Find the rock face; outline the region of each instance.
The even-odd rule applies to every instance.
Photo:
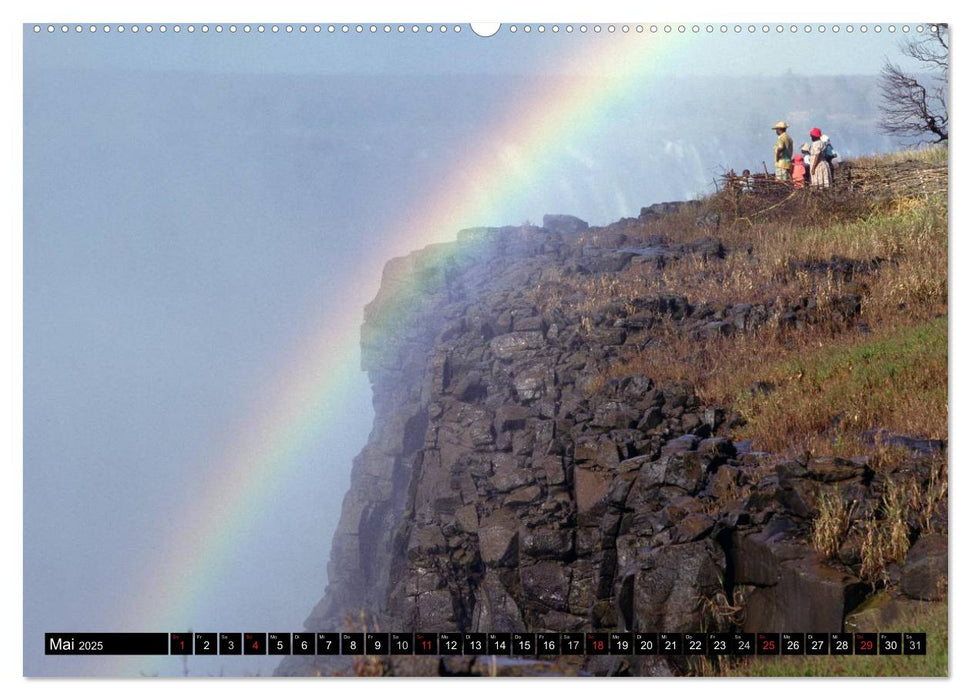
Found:
[[[731,440],[729,417],[722,407],[703,405],[688,384],[658,384],[644,375],[605,380],[604,372],[623,350],[649,343],[656,322],[674,322],[698,336],[735,333],[758,326],[773,315],[795,324],[812,322],[812,308],[771,309],[746,301],[714,308],[694,305],[674,296],[633,299],[601,310],[592,321],[573,306],[552,304],[534,291],[552,274],[595,275],[626,269],[657,270],[667,258],[694,255],[715,265],[726,253],[721,241],[709,236],[685,245],[658,244],[626,249],[624,232],[592,228],[572,217],[544,217],[544,225],[465,230],[456,243],[434,246],[387,263],[379,295],[366,309],[362,338],[363,363],[374,391],[375,424],[368,444],[356,459],[332,547],[326,594],[305,621],[308,631],[339,631],[358,624],[387,631],[685,631],[742,629],[752,631],[840,631],[846,614],[870,591],[846,565],[819,557],[807,543],[820,492],[837,485],[863,505],[875,499],[873,473],[865,463],[835,459],[791,460],[755,452]],[[938,577],[946,563],[946,544],[923,540],[903,566],[904,589],[915,599],[939,595]],[[555,671],[663,675],[678,671],[677,659],[636,657],[620,662],[564,656]],[[282,676],[338,672],[348,659],[292,656],[278,667]],[[397,668],[402,673],[471,673],[479,662],[452,660]],[[642,210],[641,219],[657,218],[682,206],[669,203]]]
[[[588,223],[571,215],[550,215],[548,214],[543,216],[543,227],[546,229],[555,233],[570,235],[579,233],[588,229]]]

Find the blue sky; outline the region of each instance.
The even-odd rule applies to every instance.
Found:
[[[386,207],[370,206],[366,196],[350,214],[325,207],[318,192],[330,182],[307,161],[307,142],[294,132],[319,126],[280,96],[281,112],[249,101],[250,112],[234,111],[236,89],[262,90],[282,75],[421,76],[430,73],[549,74],[583,37],[508,34],[482,40],[469,36],[313,36],[117,35],[23,38],[27,59],[24,88],[29,150],[25,154],[24,442],[27,501],[25,552],[30,602],[81,628],[106,624],[112,596],[124,595],[124,580],[83,576],[84,566],[125,573],[133,554],[151,545],[153,513],[179,506],[191,473],[158,478],[160,470],[174,464],[202,465],[221,446],[212,434],[227,434],[280,370],[273,365],[320,314],[320,297],[361,306],[373,289],[356,290],[346,262],[366,260],[375,242],[321,230],[314,222],[340,214],[357,227],[381,229],[413,195],[396,188],[367,194]],[[754,43],[744,23],[742,36],[713,34],[710,49],[683,71],[697,76],[875,73],[900,40],[887,33],[770,34]],[[316,467],[336,446],[325,437],[306,457],[305,481],[284,509],[310,514],[303,524],[246,543],[257,560],[311,527],[317,549],[298,548],[304,591],[286,611],[258,600],[252,590],[239,589],[250,607],[264,606],[256,620],[281,619],[294,631],[323,589],[321,575],[333,517],[314,516],[314,493],[337,492],[369,428],[367,386],[362,376],[357,405],[348,406],[348,425],[333,427],[341,450],[325,480]],[[577,206],[599,213],[605,193],[595,189],[616,176],[608,158],[597,161],[597,173],[576,180]],[[411,130],[388,142],[400,159],[417,159],[421,150],[446,158],[462,146],[460,131],[412,149],[400,143],[417,133]],[[91,519],[90,506],[116,504],[121,521],[140,524],[143,535],[117,531],[116,522]],[[199,129],[159,119],[170,102],[197,111]],[[553,195],[541,193],[503,224],[541,216]],[[239,78],[223,95],[205,80],[228,72]],[[468,120],[468,129],[486,128],[497,94],[487,93],[482,121]],[[184,89],[169,102],[151,95],[151,85],[169,89],[181,81]],[[648,185],[626,198],[633,209],[655,200]],[[265,166],[273,157],[266,134],[279,136],[279,170]],[[232,605],[198,624],[226,624]],[[607,147],[593,138],[576,145],[601,154]],[[28,616],[43,628],[52,623],[34,608]],[[241,268],[267,282],[253,290]],[[38,521],[37,503],[58,515]],[[93,588],[72,602],[72,591],[85,584]],[[441,172],[430,165],[419,171],[431,179]],[[375,178],[363,172],[348,175],[364,183]],[[174,175],[187,163],[194,166],[177,181]],[[122,467],[132,469],[123,483],[116,477]],[[239,207],[240,190],[254,196]],[[38,630],[25,628],[25,646]],[[164,177],[144,169],[152,163]]]

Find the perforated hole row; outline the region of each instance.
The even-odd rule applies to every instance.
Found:
[[[36,24],[32,27],[34,34],[81,34],[140,33],[237,34],[263,33],[280,34],[446,34],[477,30],[460,25],[432,24],[330,24],[326,25],[230,24],[162,24],[156,25]],[[511,24],[501,26],[498,31],[513,34],[548,33],[609,33],[691,34],[714,33],[755,34],[860,33],[937,32],[937,25],[885,25],[765,24],[731,25],[693,24],[665,25],[593,24]]]

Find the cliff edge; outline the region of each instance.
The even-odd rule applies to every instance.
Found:
[[[305,622],[309,631],[748,631],[829,632],[850,629],[863,609],[871,626],[947,596],[946,378],[943,423],[899,423],[891,409],[871,413],[851,370],[828,404],[830,374],[802,385],[825,352],[848,353],[850,365],[874,342],[909,348],[898,336],[922,332],[921,349],[943,337],[946,371],[946,255],[943,287],[899,291],[908,264],[934,265],[932,251],[876,243],[835,248],[804,239],[807,231],[847,230],[865,214],[877,225],[922,227],[944,204],[924,199],[925,219],[902,223],[899,212],[847,192],[776,204],[725,192],[704,201],[647,206],[639,216],[596,229],[569,215],[545,217],[543,225],[477,229],[386,264],[379,296],[366,308],[361,354],[374,391],[375,423],[368,443],[356,459],[332,548],[326,593]],[[540,657],[515,667],[516,673],[669,675],[690,672],[690,657]],[[387,657],[369,660],[382,674],[441,675],[488,672],[476,657]],[[351,658],[291,657],[279,666],[279,675],[355,673]],[[933,399],[899,386],[912,411],[937,410]],[[896,308],[870,311],[892,294],[911,294]],[[811,424],[803,398],[823,408]],[[933,243],[941,221],[926,229]],[[877,534],[898,527],[894,540]]]

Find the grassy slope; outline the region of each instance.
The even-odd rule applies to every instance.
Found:
[[[608,377],[642,373],[657,379],[689,379],[704,399],[732,406],[751,421],[744,432],[764,450],[858,454],[870,449],[858,439],[861,430],[879,428],[927,437],[947,438],[947,204],[943,197],[899,198],[877,204],[834,191],[796,199],[761,220],[746,212],[745,221],[731,220],[717,232],[731,251],[724,262],[711,264],[690,256],[668,266],[660,275],[646,276],[637,270],[575,284],[584,295],[583,312],[617,299],[666,293],[686,295],[691,303],[782,303],[811,298],[819,310],[821,321],[797,331],[782,332],[773,320],[755,332],[701,341],[683,336],[675,325],[654,329],[662,340],[632,354],[604,372]],[[875,269],[848,282],[838,275],[805,271],[805,263],[822,263],[835,257],[872,265]],[[663,222],[644,233],[660,233],[673,240],[689,240],[700,235],[691,215]],[[861,297],[860,325],[844,326],[828,322],[826,315],[850,294]],[[748,391],[754,382],[769,382],[778,390],[752,397]],[[923,153],[920,158],[933,161],[943,156]],[[888,165],[904,156],[888,156]]]
[[[869,677],[878,676],[940,677],[948,675],[948,630],[947,607],[944,603],[929,604],[918,614],[913,614],[900,620],[892,631],[923,632],[927,634],[927,656],[806,656],[759,658],[738,662],[720,671],[720,675],[731,676],[785,677],[820,676]]]
[[[947,318],[936,318],[896,328],[882,328],[872,335],[845,339],[815,350],[803,350],[769,364],[762,372],[762,379],[777,387],[768,394],[741,393],[735,400],[735,406],[748,421],[740,435],[752,438],[766,449],[779,452],[791,446],[791,435],[805,435],[808,440],[825,435],[834,450],[841,451],[841,444],[848,442],[852,449],[860,449],[854,438],[869,428],[884,427],[893,432],[942,439],[947,437]]]
[[[618,274],[582,279],[554,278],[537,302],[594,318],[601,308],[634,298],[665,294],[686,295],[691,304],[781,303],[810,298],[821,311],[820,322],[784,332],[775,318],[758,330],[705,340],[686,337],[677,323],[654,328],[655,342],[632,352],[604,371],[604,379],[642,373],[658,380],[689,380],[703,399],[730,407],[747,420],[736,436],[752,438],[755,448],[778,453],[869,455],[874,466],[891,463],[901,456],[861,437],[865,430],[883,429],[920,437],[947,439],[947,353],[948,253],[947,203],[944,196],[898,196],[877,201],[842,191],[801,192],[764,212],[764,203],[713,198],[702,206],[720,210],[723,222],[717,233],[731,251],[723,262],[706,262],[693,255],[669,265],[659,274],[630,269]],[[930,653],[925,657],[813,657],[747,662],[708,672],[735,675],[880,675],[939,676],[947,674],[947,607],[942,602],[895,626],[899,631],[927,631]],[[869,551],[868,580],[878,580],[886,564],[901,557],[890,525],[914,513],[927,516],[947,500],[946,460],[937,460],[938,483],[925,491],[898,484],[884,497],[884,518],[866,525],[874,544]],[[660,234],[672,242],[689,241],[702,235],[695,223],[695,210],[641,225],[643,237]],[[946,165],[946,150],[934,149],[861,160],[861,167],[892,174],[900,164]],[[833,256],[869,265],[871,270],[848,281],[838,275],[807,272],[805,264],[829,261]],[[853,324],[827,323],[826,314],[849,295],[861,298],[861,315]],[[756,381],[772,386],[768,393],[750,391]]]
[[[742,432],[765,450],[784,451],[795,446],[815,451],[857,454],[880,448],[861,444],[859,437],[865,429],[882,428],[911,435],[947,439],[947,203],[934,197],[893,202],[861,219],[809,227],[786,242],[789,259],[824,258],[835,255],[861,260],[880,258],[887,260],[861,291],[863,295],[863,319],[872,333],[835,332],[828,338],[804,337],[781,348],[756,353],[730,381],[710,384],[748,420]],[[894,629],[928,633],[928,656],[868,657],[804,657],[757,659],[722,671],[726,675],[763,676],[946,676],[948,672],[948,624],[946,603],[928,604],[920,614],[913,614],[895,624]],[[771,382],[776,388],[767,394],[745,392],[749,379]],[[945,160],[941,150],[921,157],[938,165]],[[884,165],[899,162],[906,156],[894,155],[882,161]],[[881,165],[877,159],[867,165]]]

